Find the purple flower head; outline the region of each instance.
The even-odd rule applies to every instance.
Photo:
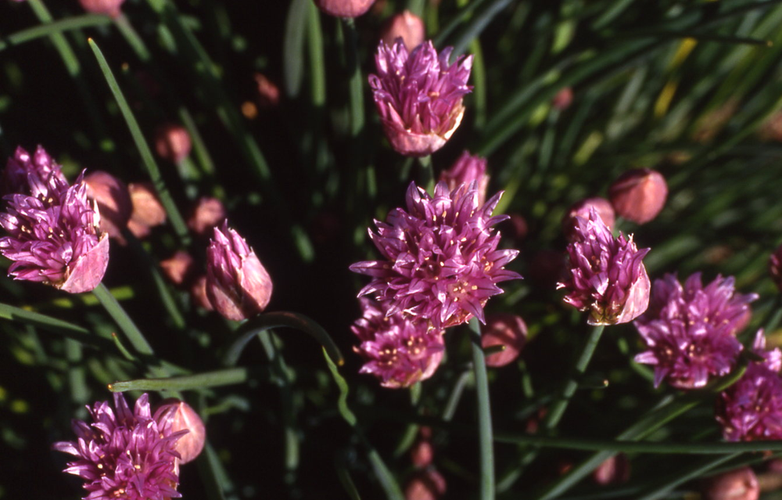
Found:
[[[557,288],[565,288],[568,292],[564,300],[581,311],[590,310],[590,315],[587,321],[589,325],[607,325],[630,322],[646,310],[649,300],[650,281],[642,261],[650,249],[638,250],[630,235],[628,239],[620,232],[619,237],[615,239],[595,208],[590,208],[588,218],[576,217],[576,224],[573,241],[568,245],[567,250],[570,259],[569,270],[570,279],[562,283],[558,283]]]
[[[393,148],[402,155],[417,157],[428,155],[441,148],[459,125],[464,113],[463,96],[472,90],[467,84],[472,66],[472,56],[458,58],[453,64],[448,63],[453,47],[446,48],[439,55],[429,40],[417,46],[409,55],[402,38],[397,38],[393,45],[389,46],[381,40],[376,57],[377,74],[369,75],[369,82],[385,133]]]
[[[425,321],[416,321],[412,318],[405,318],[402,314],[398,313],[387,316],[383,305],[366,298],[361,298],[363,317],[355,322],[351,329],[361,341],[360,345],[353,349],[366,361],[359,373],[370,373],[379,378],[382,386],[389,388],[399,388],[408,387],[419,381],[427,379],[432,376],[442,359],[444,351],[443,331],[430,329]]]
[[[500,234],[491,227],[509,217],[491,215],[502,194],[497,194],[484,205],[479,205],[476,184],[463,184],[451,192],[443,181],[435,187],[433,197],[411,182],[406,194],[407,210],[398,208],[391,211],[386,222],[375,221],[378,228],[377,233],[370,232],[370,236],[385,260],[357,262],[349,267],[354,272],[371,276],[373,280],[359,292],[359,296],[374,294],[379,301],[388,302],[386,316],[400,314],[426,320],[437,330],[464,323],[474,316],[485,324],[483,308],[490,297],[502,293],[497,283],[522,277],[517,273],[503,268],[518,255],[518,250],[498,250]]]
[[[172,432],[172,418],[155,418],[151,413],[147,394],[143,394],[135,403],[135,408],[131,411],[121,393],[114,393],[114,409],[106,402],[98,402],[88,409],[92,418],[92,423],[76,420],[71,423],[77,440],[54,443],[53,449],[74,455],[76,459],[68,464],[64,472],[81,477],[84,481],[84,487],[89,493],[83,500],[115,500],[119,498],[131,500],[163,500],[182,497],[177,491],[179,454],[175,451],[176,441],[188,431]]]
[[[486,173],[487,167],[487,162],[486,158],[470,155],[469,151],[464,151],[451,168],[442,172],[440,176],[440,181],[445,181],[448,185],[449,189],[453,190],[462,184],[468,184],[473,181],[477,182],[478,193],[479,195],[478,201],[479,205],[483,205],[485,201],[488,185],[489,177]]]
[[[710,378],[727,374],[733,367],[742,347],[734,335],[741,324],[746,322],[749,310],[748,303],[758,297],[754,294],[742,295],[734,294],[734,281],[732,277],[725,278],[719,277],[704,288],[701,281],[701,273],[695,273],[681,286],[675,275],[669,274],[654,282],[649,310],[634,322],[648,349],[635,357],[636,362],[655,365],[655,387],[665,378],[673,386],[680,389],[702,388]]]
[[[765,341],[762,330],[757,333],[752,351],[764,358],[763,362],[751,362],[740,380],[719,395],[716,408],[716,419],[722,425],[724,439],[731,441],[782,440],[782,379],[779,374],[782,356],[778,348],[771,351],[765,351]]]
[[[54,191],[62,191],[67,187],[68,183],[61,171],[61,166],[55,163],[52,157],[39,145],[32,157],[23,147],[17,147],[13,157],[9,158],[6,167],[0,180],[0,195],[19,194],[31,195],[34,186],[38,187],[39,191],[45,186],[51,186]]]
[[[206,292],[213,307],[227,319],[241,321],[264,310],[271,298],[272,288],[271,278],[253,251],[242,237],[234,230],[229,228],[226,220],[220,228],[214,227],[214,235],[207,250],[207,269]]]
[[[52,172],[45,181],[32,171],[28,176],[29,194],[11,194],[4,197],[7,203],[6,212],[0,214],[0,224],[10,235],[0,238],[0,254],[13,261],[8,274],[19,280],[41,282],[70,293],[79,293],[92,290],[101,282],[107,266],[109,246],[107,234],[101,234],[99,227],[100,217],[94,205],[87,197],[87,188],[82,174],[72,187]]]
[[[751,312],[748,304],[757,299],[758,294],[735,294],[735,281],[733,277],[724,278],[719,276],[705,287],[702,285],[701,273],[695,273],[687,279],[682,287],[674,274],[666,274],[663,278],[655,281],[648,311],[637,320],[635,324],[644,324],[657,319],[681,319],[688,323],[706,323],[724,333],[731,335],[736,333],[747,324]]]

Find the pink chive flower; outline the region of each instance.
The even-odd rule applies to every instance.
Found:
[[[443,331],[429,328],[426,322],[406,318],[399,313],[388,315],[383,305],[366,298],[361,298],[363,317],[355,322],[351,329],[360,341],[360,345],[353,349],[366,361],[359,373],[368,373],[377,377],[384,388],[404,388],[431,377],[441,362],[444,352]]]
[[[14,194],[8,194],[2,198],[6,201],[5,212],[0,213],[0,225],[9,235],[0,238],[0,254],[13,262],[9,268],[9,275],[18,280],[41,282],[70,293],[79,293],[92,290],[101,282],[107,267],[109,255],[108,235],[99,231],[100,218],[94,203],[88,199],[86,185],[81,174],[73,186],[69,186],[59,168],[40,146],[32,161],[20,147],[15,157],[10,160],[3,177],[5,187],[19,190]],[[22,182],[21,170],[27,170],[27,180]]]
[[[486,173],[487,167],[487,160],[482,157],[470,155],[468,151],[464,151],[451,168],[442,172],[440,176],[440,181],[445,181],[448,185],[449,189],[453,190],[462,184],[468,184],[473,181],[477,182],[478,195],[479,193],[478,202],[481,207],[485,202],[489,179],[489,177]]]
[[[650,249],[638,250],[630,235],[628,239],[620,232],[619,238],[614,238],[608,228],[594,208],[590,208],[588,218],[576,217],[575,238],[567,247],[570,262],[568,271],[569,279],[557,284],[557,288],[565,288],[568,293],[563,300],[582,311],[591,311],[587,323],[591,325],[607,325],[625,323],[633,320],[645,311],[649,302],[650,281],[642,261]]]
[[[376,57],[377,74],[369,75],[369,83],[374,95],[374,99],[386,136],[394,149],[405,156],[419,157],[428,155],[440,149],[452,135],[461,122],[465,109],[462,103],[463,96],[471,91],[472,87],[467,85],[472,65],[472,56],[458,58],[453,64],[448,63],[453,47],[446,48],[438,55],[431,41],[427,41],[416,47],[409,55],[402,38],[398,38],[391,47],[381,40]]]
[[[727,374],[733,367],[742,347],[734,335],[742,324],[746,324],[749,303],[758,297],[754,294],[743,295],[735,293],[733,277],[723,278],[719,276],[705,287],[702,284],[700,272],[688,277],[684,285],[680,284],[675,275],[668,274],[654,283],[650,305],[646,313],[637,319],[634,323],[648,349],[635,357],[636,362],[655,366],[655,387],[665,379],[674,387],[684,389],[703,387],[710,378]]]
[[[214,235],[207,250],[207,268],[206,293],[213,307],[224,317],[236,321],[240,321],[263,311],[271,298],[272,288],[271,278],[253,251],[242,237],[234,230],[229,228],[226,220],[221,227],[214,227]]]
[[[401,314],[426,320],[437,330],[464,323],[474,316],[485,324],[483,308],[490,297],[504,292],[496,283],[521,278],[520,274],[503,268],[519,254],[518,250],[499,250],[500,233],[491,227],[509,217],[491,215],[503,193],[498,193],[482,206],[478,204],[478,192],[475,182],[450,191],[443,181],[436,185],[433,197],[411,182],[406,194],[407,210],[398,208],[391,211],[386,222],[375,221],[378,233],[370,231],[370,237],[383,256],[383,260],[358,262],[350,266],[351,271],[373,277],[372,281],[360,291],[359,296],[374,295],[379,301],[388,302],[387,315]]]
[[[765,338],[762,331],[757,332],[752,351],[764,358],[762,362],[751,362],[740,380],[721,393],[717,401],[716,418],[722,427],[723,435],[727,441],[782,440],[782,379],[779,373],[782,363],[782,353],[778,348],[770,351],[765,351]]]
[[[163,500],[182,497],[176,490],[179,481],[178,466],[179,455],[175,449],[177,440],[188,431],[172,432],[172,418],[152,415],[147,394],[143,394],[136,402],[133,411],[129,408],[122,394],[114,393],[114,409],[106,402],[98,402],[87,408],[92,418],[92,423],[76,420],[71,423],[77,440],[54,443],[53,449],[73,455],[77,458],[70,462],[64,472],[81,477],[84,481],[84,487],[89,493],[83,500],[113,500],[120,498],[131,500]]]

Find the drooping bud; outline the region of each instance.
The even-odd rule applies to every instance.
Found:
[[[189,228],[196,234],[200,236],[205,236],[209,234],[215,226],[216,226],[226,218],[227,213],[221,201],[216,198],[208,197],[201,197],[198,201],[187,223]]]
[[[449,189],[452,191],[456,189],[462,184],[468,184],[475,181],[478,195],[478,206],[482,206],[485,202],[489,179],[489,177],[486,173],[487,165],[487,160],[482,157],[470,155],[469,151],[464,151],[451,168],[442,172],[439,180],[447,183]]]
[[[234,230],[229,228],[226,220],[220,228],[214,227],[214,235],[207,250],[207,275],[206,290],[209,300],[216,311],[226,318],[236,321],[240,321],[263,311],[271,298],[272,288],[271,278],[253,251],[242,237]]]
[[[192,146],[190,136],[186,128],[178,124],[168,123],[157,128],[155,135],[155,146],[157,154],[162,158],[173,163],[178,163],[185,159],[190,153]]]
[[[268,108],[273,107],[279,104],[280,96],[280,91],[277,85],[275,84],[263,74],[259,73],[255,73],[254,76],[257,86],[257,99],[258,105],[262,108]]]
[[[325,13],[336,17],[349,18],[354,18],[362,15],[368,11],[370,7],[374,4],[375,0],[315,0],[316,6]]]
[[[411,461],[414,467],[419,468],[424,468],[428,466],[432,463],[434,454],[433,448],[431,442],[428,440],[419,438],[412,446],[410,452]]]
[[[397,38],[402,38],[405,46],[408,52],[412,52],[413,49],[425,41],[425,27],[422,19],[406,9],[403,13],[394,15],[385,22],[381,30],[381,38],[389,47],[395,42]]]
[[[562,221],[563,231],[568,241],[573,242],[578,236],[578,228],[577,217],[587,219],[589,216],[590,209],[594,208],[598,215],[610,231],[615,223],[615,217],[614,208],[608,200],[600,197],[594,197],[580,200],[571,205]]]
[[[189,282],[192,275],[195,269],[195,262],[192,256],[184,251],[177,251],[173,256],[160,262],[160,266],[163,273],[174,285],[181,286]]]
[[[87,12],[95,14],[104,14],[113,17],[117,17],[121,14],[120,7],[125,0],[79,0],[81,5]]]
[[[594,471],[592,475],[594,480],[597,484],[604,485],[617,484],[627,482],[630,477],[630,463],[625,454],[620,453],[607,459],[598,466]]]
[[[206,431],[203,422],[197,413],[186,402],[172,398],[161,402],[156,411],[153,418],[161,425],[165,422],[170,424],[172,433],[183,431],[188,431],[178,439],[174,450],[180,454],[180,464],[186,464],[196,459],[203,449],[206,439]]]
[[[704,500],[758,500],[760,493],[760,487],[756,476],[753,470],[749,467],[745,467],[715,476],[706,480],[703,485],[701,498]]]
[[[101,217],[100,224],[101,231],[113,238],[122,238],[122,229],[126,227],[132,212],[133,205],[127,185],[119,179],[104,171],[93,171],[84,178],[87,185],[87,195],[97,203]]]
[[[609,197],[617,214],[624,218],[639,224],[644,224],[654,219],[662,209],[665,203],[668,191],[665,179],[660,173],[654,170],[644,168],[631,170],[624,173],[609,187]]]
[[[166,212],[155,191],[151,183],[147,182],[140,182],[138,183],[131,183],[128,187],[133,207],[130,219],[127,226],[130,231],[138,238],[144,238],[149,234],[152,227],[162,225],[166,220]]]
[[[504,350],[488,355],[485,359],[486,365],[493,367],[501,367],[509,364],[515,360],[519,355],[526,342],[527,328],[523,320],[518,316],[508,313],[497,313],[487,316],[486,325],[481,325],[481,344],[484,349],[494,346],[503,346]]]

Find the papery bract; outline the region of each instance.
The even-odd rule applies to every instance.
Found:
[[[382,386],[389,388],[404,388],[432,376],[441,361],[444,351],[444,344],[441,330],[429,329],[427,322],[405,317],[399,313],[389,315],[384,306],[366,298],[361,298],[363,317],[356,321],[351,329],[360,341],[360,346],[353,348],[366,362],[359,372],[372,374],[379,378]]]
[[[426,156],[441,148],[452,135],[461,122],[465,109],[462,103],[463,96],[472,90],[467,84],[472,66],[472,55],[466,58],[460,57],[451,65],[449,59],[453,49],[449,46],[438,55],[431,41],[421,43],[409,55],[403,40],[399,38],[390,46],[381,40],[376,57],[377,74],[369,75],[369,82],[386,136],[394,149],[401,154],[415,157]]]
[[[96,14],[104,14],[113,17],[118,17],[121,13],[120,7],[125,0],[79,0],[82,7],[88,12]]]
[[[186,464],[196,459],[203,450],[206,440],[206,430],[202,420],[192,407],[185,402],[175,398],[171,398],[161,402],[155,411],[154,418],[160,426],[170,427],[172,433],[183,434],[176,440],[175,450],[179,455],[179,463]]]
[[[386,222],[375,221],[378,228],[377,233],[370,232],[370,236],[385,260],[357,262],[349,267],[352,271],[373,277],[372,281],[360,291],[359,296],[375,295],[378,300],[388,303],[388,316],[398,313],[427,320],[437,330],[466,322],[473,316],[485,323],[483,308],[490,297],[504,292],[496,284],[504,281],[521,278],[520,274],[503,268],[518,255],[518,250],[499,250],[500,233],[491,228],[508,216],[490,216],[500,199],[500,192],[481,207],[478,203],[478,193],[475,184],[463,185],[451,192],[445,183],[441,182],[436,185],[433,197],[411,183],[407,191],[407,210],[398,208],[391,211]]]
[[[272,291],[272,282],[270,276],[253,251],[239,234],[228,226],[226,220],[221,227],[214,227],[214,235],[207,250],[207,271],[206,290],[208,298],[215,310],[228,319],[239,321],[261,312],[269,302]]]
[[[381,38],[387,46],[392,46],[395,42],[397,38],[402,38],[408,52],[412,52],[417,46],[424,42],[425,38],[425,25],[421,18],[407,10],[404,12],[394,15],[385,22],[381,30]]]
[[[618,239],[614,237],[595,209],[591,207],[588,218],[577,217],[576,239],[568,245],[567,250],[570,259],[568,280],[557,285],[558,288],[565,288],[568,293],[563,300],[582,311],[591,311],[587,322],[591,325],[607,325],[630,322],[645,311],[649,302],[650,281],[642,261],[649,249],[638,250],[630,235],[628,239],[620,232]]]
[[[176,490],[179,482],[178,466],[179,456],[175,449],[177,441],[187,431],[173,432],[170,419],[157,420],[152,416],[147,394],[143,394],[136,402],[134,409],[130,409],[121,393],[114,393],[114,409],[106,402],[98,402],[88,409],[92,418],[92,423],[76,420],[72,421],[72,428],[77,437],[76,441],[57,442],[52,446],[55,450],[71,454],[76,457],[63,472],[80,476],[84,481],[84,487],[89,493],[83,500],[115,500],[119,498],[131,500],[163,500],[182,497]]]

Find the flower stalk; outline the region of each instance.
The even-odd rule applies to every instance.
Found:
[[[478,403],[479,440],[480,444],[480,500],[493,500],[495,496],[495,483],[493,437],[490,399],[484,352],[481,345],[480,325],[477,318],[472,318],[469,322],[473,368],[474,372]]]

